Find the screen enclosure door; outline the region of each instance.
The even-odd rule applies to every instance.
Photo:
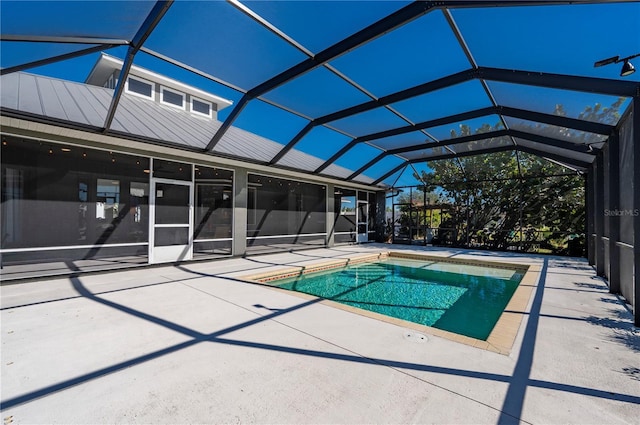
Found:
[[[149,258],[150,263],[174,262],[192,259],[193,251],[193,186],[191,182],[163,179],[152,179],[152,185],[150,205],[150,219],[151,227],[150,231]]]
[[[358,200],[357,223],[357,243],[362,243],[368,241],[368,202],[364,201]]]

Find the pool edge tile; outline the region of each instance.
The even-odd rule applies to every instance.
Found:
[[[515,262],[494,261],[483,259],[462,259],[443,256],[413,253],[389,250],[373,254],[360,255],[280,269],[251,275],[237,277],[248,282],[265,286],[308,300],[320,298],[316,296],[283,289],[270,283],[275,280],[357,264],[364,262],[376,261],[385,258],[401,258],[426,261],[437,261],[488,267],[516,269],[525,272],[515,291],[486,340],[477,339],[436,328],[388,316],[378,313],[353,307],[330,300],[323,299],[319,303],[363,316],[452,341],[473,347],[504,355],[510,354],[521,326],[523,317],[526,313],[534,288],[537,288],[541,270],[541,265],[514,261]]]

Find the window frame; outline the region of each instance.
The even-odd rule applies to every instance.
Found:
[[[115,85],[114,82],[115,82],[113,73],[112,75],[110,75],[104,86],[105,88],[114,89]]]
[[[186,110],[186,93],[178,91],[162,85],[160,85],[160,102],[161,104],[182,110]],[[178,105],[173,103],[167,102],[164,99],[164,95],[165,91],[182,97],[182,105]]]
[[[202,99],[191,96],[190,103],[191,112],[195,115],[208,118],[213,118],[213,103]],[[202,103],[209,105],[209,113],[208,115],[194,109],[193,104],[194,104],[194,100],[199,102]]]
[[[149,99],[155,101],[156,92],[155,91],[155,83],[151,81],[135,76],[129,75],[127,78],[125,88],[125,92],[145,99]],[[129,86],[129,82],[131,79],[135,80],[141,83],[146,84],[151,86],[151,96],[149,96],[130,90]]]

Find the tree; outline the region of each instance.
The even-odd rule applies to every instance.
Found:
[[[426,184],[421,188],[432,194],[438,193],[452,205],[452,216],[445,225],[455,229],[454,243],[461,245],[481,245],[491,249],[508,249],[515,245],[526,250],[532,249],[535,244],[553,252],[566,252],[568,239],[584,233],[585,221],[584,196],[584,177],[556,163],[522,152],[501,152],[466,157],[452,160],[433,161],[427,164],[432,171],[416,177]],[[565,128],[537,123],[530,123],[526,131],[573,142],[597,145],[603,143],[601,136]],[[617,123],[624,98],[620,98],[609,107],[603,107],[599,104],[586,107],[579,115],[580,119],[608,123]],[[457,137],[485,133],[503,128],[501,123],[491,125],[487,123],[474,130],[463,124],[458,131],[451,131],[451,137]],[[470,143],[466,146],[469,150],[510,143],[510,138],[491,138]],[[556,105],[554,113],[563,116],[567,113],[562,105]]]

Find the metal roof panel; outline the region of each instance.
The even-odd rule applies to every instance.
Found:
[[[269,161],[282,149],[282,145],[260,136],[235,127],[231,127],[215,147],[214,152],[218,152],[265,162]]]
[[[50,79],[38,79],[37,82],[42,106],[45,116],[57,117],[61,119],[68,120],[64,106],[58,96]]]
[[[96,102],[97,98],[91,94],[91,90],[89,90],[87,86],[80,84],[70,82],[65,84],[67,89],[85,116],[88,124],[97,127],[103,127],[107,109],[100,103]]]
[[[51,85],[55,91],[55,93],[64,109],[64,113],[67,120],[84,124],[89,124],[89,123],[84,114],[70,93],[67,87],[67,82],[61,81],[62,80],[51,79]]]
[[[43,112],[37,85],[37,77],[29,74],[24,74],[20,76],[19,83],[18,106],[19,110],[39,115],[43,115]]]
[[[17,73],[5,75],[0,78],[0,101],[2,106],[12,109],[18,109],[19,89],[19,80],[21,74]]]
[[[320,159],[307,154],[298,150],[290,150],[279,162],[278,160],[277,164],[285,166],[294,168],[298,168],[307,171],[313,171],[325,162]]]

